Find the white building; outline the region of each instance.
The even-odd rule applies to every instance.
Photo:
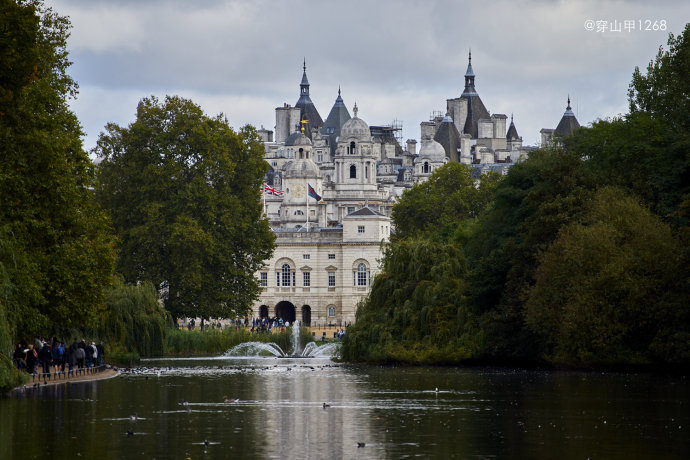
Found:
[[[339,90],[334,104],[324,122],[310,97],[310,87],[304,66],[299,98],[294,107],[286,103],[275,109],[275,141],[272,131],[262,128],[259,132],[264,142],[269,170],[266,179],[271,194],[264,194],[265,212],[277,237],[276,252],[258,274],[263,290],[253,312],[255,317],[281,317],[287,321],[300,320],[304,323],[342,324],[354,321],[357,303],[369,292],[371,278],[380,270],[381,247],[390,237],[392,207],[405,190],[428,179],[434,171],[451,160],[473,166],[473,176],[492,170],[505,174],[513,163],[525,157],[530,148],[523,146],[512,119],[506,131],[507,115],[489,114],[476,90],[470,54],[462,96],[446,101],[447,116],[434,115],[431,120],[421,123],[421,146],[417,154],[415,140],[408,140],[404,148],[395,136],[401,125],[370,126],[359,117],[356,103],[351,117]]]

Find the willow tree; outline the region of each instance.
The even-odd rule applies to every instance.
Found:
[[[97,198],[110,212],[120,242],[117,269],[130,282],[151,281],[164,299],[166,307],[174,316],[211,317],[232,317],[245,314],[260,291],[255,273],[273,251],[274,239],[267,221],[262,215],[259,189],[268,166],[263,159],[264,149],[254,129],[247,126],[236,132],[220,116],[210,117],[204,114],[199,106],[186,99],[168,96],[162,102],[154,97],[142,99],[138,105],[136,120],[127,127],[109,124],[99,138],[95,152],[102,160],[99,164]]]

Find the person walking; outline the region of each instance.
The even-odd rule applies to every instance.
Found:
[[[103,343],[101,340],[96,346],[97,351],[98,355],[98,364],[99,366],[104,364],[104,358],[105,352]]]
[[[38,354],[39,359],[42,369],[43,374],[50,374],[50,368],[52,361],[52,350],[49,344],[45,343],[39,351]]]
[[[38,359],[38,355],[34,348],[34,344],[30,344],[25,351],[26,355],[26,361],[27,371],[30,375],[35,373],[35,366]]]
[[[18,343],[16,348],[13,354],[13,359],[16,367],[20,370],[24,369],[26,366],[25,359],[26,355],[25,350],[21,343]]]

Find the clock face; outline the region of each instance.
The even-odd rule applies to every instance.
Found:
[[[304,185],[300,184],[298,184],[293,188],[293,192],[294,196],[299,197],[303,197],[305,194],[305,190],[306,192]]]

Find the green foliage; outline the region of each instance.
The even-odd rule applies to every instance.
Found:
[[[203,330],[194,330],[190,331],[183,329],[170,330],[167,337],[167,347],[168,355],[175,356],[206,356],[223,354],[235,346],[241,343],[253,341],[269,343],[274,341],[284,350],[288,350],[291,345],[291,333],[289,329],[273,333],[252,333],[246,328],[235,329],[231,327],[222,330],[207,328]]]
[[[5,294],[0,298],[14,337],[21,337],[94,323],[103,305],[104,286],[108,284],[114,265],[114,243],[105,216],[93,203],[93,166],[81,143],[81,127],[68,105],[68,99],[76,94],[77,86],[66,72],[69,65],[66,49],[69,21],[34,1],[16,3],[3,1],[0,12],[3,22],[0,38],[0,54],[3,64],[0,74],[0,248],[0,263],[6,285]]]
[[[690,133],[685,130],[678,131],[671,127],[669,121],[660,117],[654,118],[648,113],[637,112],[618,119],[594,122],[591,128],[579,130],[565,141],[567,149],[585,159],[583,167],[593,176],[596,183],[603,185],[612,185],[624,188],[642,199],[655,213],[677,225],[690,222],[680,220],[677,211],[682,201],[690,198]]]
[[[260,291],[254,273],[272,253],[274,237],[261,213],[260,188],[267,166],[263,158],[263,148],[254,129],[248,126],[235,133],[220,116],[209,118],[193,102],[177,97],[167,97],[162,103],[153,97],[143,99],[138,105],[136,121],[125,128],[110,123],[99,139],[95,153],[103,159],[99,166],[97,195],[100,201],[110,212],[120,241],[118,268],[128,282],[151,281],[166,297],[166,308],[175,315],[207,318],[243,316]]]
[[[512,167],[506,177],[497,187],[494,203],[488,212],[480,218],[473,235],[466,246],[470,272],[468,278],[471,309],[478,315],[487,340],[486,358],[534,359],[537,355],[536,343],[530,331],[524,327],[524,304],[526,290],[533,284],[538,254],[547,248],[556,237],[562,226],[578,219],[583,206],[590,200],[595,187],[590,174],[581,167],[582,161],[577,155],[560,150],[532,151],[528,160]]]
[[[0,353],[0,395],[4,394],[12,389],[25,383],[28,381],[28,374],[18,371],[10,359],[2,353]]]
[[[141,363],[141,358],[139,354],[135,352],[123,352],[115,351],[106,354],[105,357],[106,362],[116,366],[127,367],[132,367]]]
[[[456,363],[471,357],[473,353],[473,337],[466,331],[473,329],[463,302],[464,276],[464,258],[459,247],[452,243],[441,243],[425,240],[408,240],[389,245],[386,249],[382,273],[374,279],[370,295],[358,308],[356,324],[349,328],[345,338],[342,353],[343,359],[350,361],[432,363]]]
[[[645,112],[656,118],[666,119],[675,131],[687,131],[690,127],[690,72],[690,24],[686,24],[684,32],[677,36],[670,34],[668,41],[669,49],[665,52],[661,46],[655,59],[648,64],[646,75],[642,75],[638,67],[635,68],[628,92],[631,113]]]
[[[455,230],[459,221],[475,218],[487,207],[492,198],[494,190],[501,177],[498,173],[483,174],[477,187],[471,175],[472,170],[469,166],[453,162],[445,165],[433,173],[429,180],[405,191],[400,200],[393,209],[392,217],[395,228],[394,240],[397,240],[425,235],[435,234],[447,239]]]
[[[358,308],[356,324],[348,329],[342,349],[342,358],[347,361],[441,364],[458,363],[477,356],[482,348],[483,336],[476,323],[476,317],[468,311],[465,296],[465,259],[462,247],[474,232],[473,221],[489,204],[501,176],[495,173],[484,175],[477,182],[472,177],[470,167],[457,163],[449,163],[435,171],[427,182],[421,183],[406,191],[393,209],[393,219],[396,230],[394,239],[385,249],[382,272],[373,280],[370,294]]]
[[[157,292],[150,282],[145,282],[140,285],[125,285],[121,279],[117,279],[112,287],[108,290],[105,302],[107,308],[101,322],[100,337],[105,340],[116,349],[120,346],[127,352],[136,353],[142,356],[162,356],[166,350],[166,336],[171,323],[170,317],[159,302]]]
[[[690,331],[689,295],[678,284],[677,273],[682,271],[679,242],[673,237],[670,227],[619,189],[602,187],[580,221],[565,226],[552,246],[541,255],[535,285],[530,291],[526,306],[526,323],[542,338],[548,359],[559,364],[584,365],[627,363],[651,363],[654,357],[651,346],[666,348],[669,338],[678,333]],[[684,356],[663,356],[663,361],[681,361]]]

